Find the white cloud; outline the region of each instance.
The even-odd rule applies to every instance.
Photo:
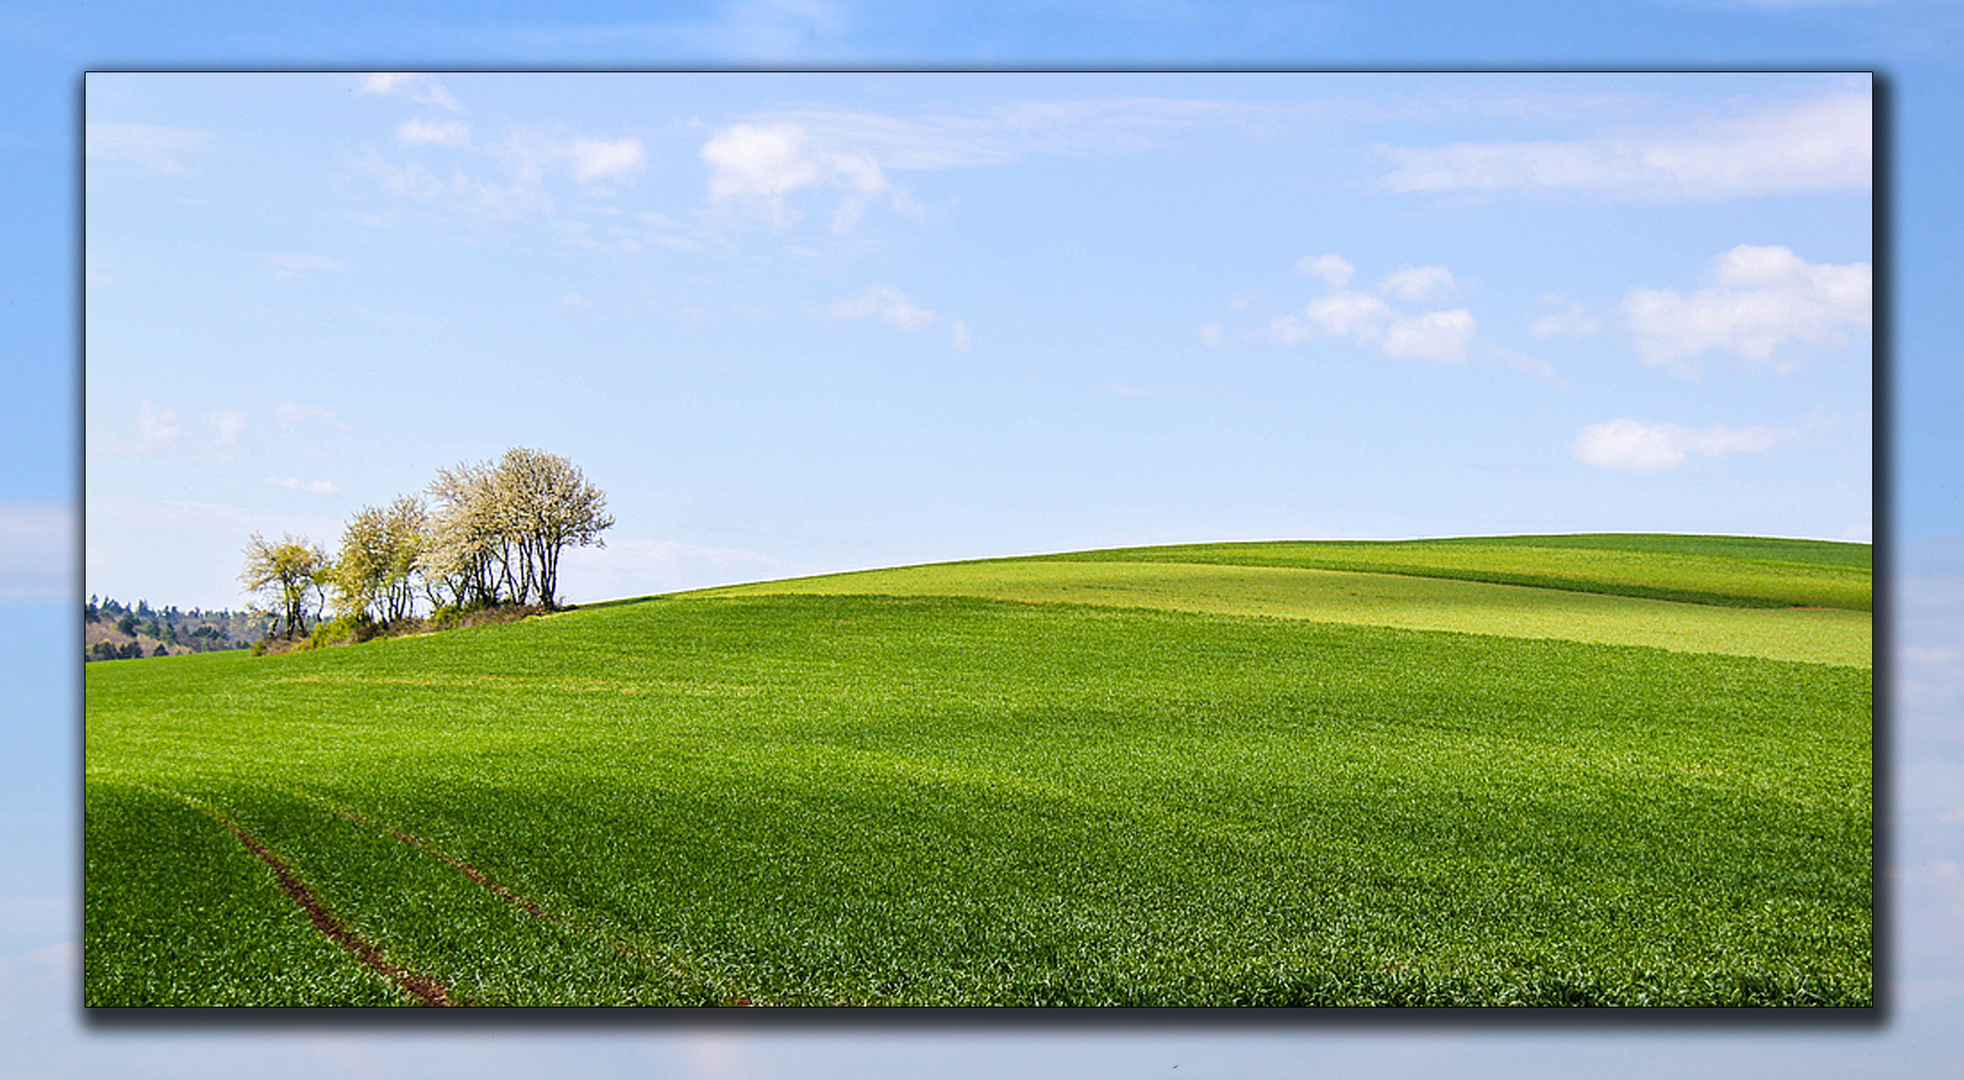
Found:
[[[170,444],[182,433],[174,410],[156,408],[149,400],[141,401],[138,419],[138,431],[141,444],[147,449],[154,449]]]
[[[1211,347],[1217,347],[1225,344],[1227,335],[1224,325],[1218,321],[1212,321],[1199,326],[1199,333],[1204,343]]]
[[[594,301],[576,292],[569,292],[561,296],[557,302],[557,306],[564,308],[590,308],[595,306]]]
[[[1397,358],[1415,357],[1440,362],[1465,361],[1468,347],[1477,329],[1477,322],[1468,310],[1432,311],[1409,317],[1374,295],[1341,287],[1354,276],[1354,266],[1336,254],[1300,259],[1295,269],[1321,277],[1332,291],[1307,303],[1302,310],[1307,319],[1291,314],[1272,318],[1266,333],[1269,341],[1292,346],[1320,334],[1376,345],[1384,355]],[[1426,301],[1451,289],[1454,278],[1447,268],[1437,265],[1402,269],[1379,282],[1381,290],[1401,300]],[[1201,329],[1208,344],[1220,344],[1227,336],[1218,323]]]
[[[1475,334],[1477,322],[1467,309],[1430,312],[1419,317],[1400,319],[1392,323],[1384,338],[1382,349],[1385,355],[1393,357],[1415,357],[1443,363],[1463,361],[1466,357],[1467,346]]]
[[[1483,347],[1486,355],[1505,364],[1514,370],[1536,375],[1545,383],[1556,388],[1567,389],[1572,385],[1569,380],[1559,375],[1549,363],[1536,357],[1489,343],[1484,343]]]
[[[426,73],[401,73],[379,72],[365,74],[360,83],[360,92],[390,96],[401,95],[419,103],[434,105],[454,111],[462,111],[462,106],[433,75]]]
[[[85,157],[92,161],[116,161],[129,162],[158,173],[182,174],[188,171],[182,159],[208,146],[213,139],[209,133],[197,130],[148,124],[103,122],[87,124],[85,130]]]
[[[216,430],[215,440],[218,446],[227,447],[236,445],[245,427],[245,418],[236,412],[221,411],[207,414],[207,420]]]
[[[740,124],[715,133],[701,149],[701,158],[715,169],[708,184],[711,196],[718,198],[747,195],[776,197],[820,179],[823,170],[807,151],[807,138],[802,128],[787,124],[761,125]]]
[[[340,490],[337,484],[325,479],[303,480],[297,477],[266,477],[265,482],[274,486],[293,491],[304,491],[321,496],[333,495]]]
[[[904,294],[893,287],[874,285],[855,297],[838,301],[826,308],[826,315],[836,319],[856,319],[876,317],[900,329],[913,330],[922,328],[934,321],[934,313],[919,308]]]
[[[1736,430],[1719,426],[1695,431],[1672,424],[1651,424],[1625,418],[1587,426],[1571,445],[1571,454],[1578,460],[1594,466],[1647,475],[1683,465],[1692,451],[1714,458],[1733,453],[1754,453],[1769,450],[1790,433],[1777,429],[1764,427]]]
[[[471,125],[463,121],[448,121],[428,122],[418,119],[410,119],[397,128],[397,140],[412,145],[436,145],[461,148],[470,146]]]
[[[777,122],[773,124],[738,124],[714,133],[701,150],[701,159],[712,167],[708,193],[716,200],[752,198],[763,200],[778,228],[786,227],[799,216],[788,206],[787,196],[798,189],[822,184],[845,191],[830,224],[835,233],[850,230],[875,198],[885,197],[902,213],[917,217],[922,213],[919,205],[889,182],[879,162],[865,153],[836,151],[820,145],[802,126]]]
[[[1454,285],[1453,274],[1445,267],[1437,264],[1421,267],[1406,267],[1384,279],[1379,286],[1381,291],[1407,301],[1424,303],[1441,299],[1451,291]]]
[[[1463,143],[1437,148],[1382,147],[1379,151],[1394,164],[1384,184],[1398,192],[1521,191],[1546,194],[1565,193],[1662,200],[1729,198],[1794,192],[1867,189],[1872,183],[1872,98],[1866,94],[1849,94],[1796,103],[1784,102],[1739,115],[1704,118],[1678,126],[1567,141]]]
[[[1600,330],[1600,323],[1579,303],[1571,303],[1561,294],[1548,294],[1543,297],[1544,303],[1555,305],[1566,305],[1562,310],[1539,318],[1530,326],[1529,334],[1536,339],[1544,339],[1556,336],[1569,336],[1580,337],[1592,335]]]
[[[1305,306],[1305,314],[1327,333],[1338,336],[1355,336],[1361,341],[1375,340],[1381,333],[1380,323],[1392,316],[1392,310],[1382,301],[1370,295],[1356,292],[1340,291],[1312,301]]]
[[[1673,290],[1630,289],[1622,305],[1642,357],[1651,364],[1682,366],[1710,349],[1730,351],[1750,362],[1764,363],[1789,342],[1826,343],[1842,340],[1844,328],[1871,326],[1872,270],[1868,262],[1840,265],[1808,264],[1787,248],[1741,245],[1713,259],[1710,275],[1716,285],[1683,296]],[[1777,370],[1789,370],[1796,361],[1774,364]]]
[[[972,341],[970,330],[963,320],[955,319],[952,323],[950,345],[956,352],[965,352],[971,347]]]
[[[421,199],[431,199],[443,194],[450,186],[419,161],[400,166],[383,161],[372,148],[353,160],[356,165],[377,178],[390,193]]]
[[[573,143],[570,152],[576,177],[584,184],[603,179],[627,179],[639,171],[644,165],[644,148],[638,139],[625,139],[612,142],[586,138],[576,138]]]
[[[1298,273],[1312,274],[1322,277],[1330,290],[1340,290],[1350,281],[1354,273],[1354,266],[1336,254],[1327,254],[1319,256],[1306,256],[1294,265]]]

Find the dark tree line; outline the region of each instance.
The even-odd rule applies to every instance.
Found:
[[[84,606],[85,638],[95,636],[103,631],[89,632],[88,627],[98,627],[132,639],[127,641],[98,640],[85,645],[84,660],[121,659],[160,656],[175,652],[204,652],[247,647],[250,642],[264,636],[269,624],[264,616],[249,612],[193,609],[186,611],[174,606],[154,608],[141,599],[132,607],[114,599],[90,595]]]

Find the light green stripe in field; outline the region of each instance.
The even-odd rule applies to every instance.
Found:
[[[877,570],[706,590],[688,594],[692,597],[782,594],[956,596],[1023,602],[1059,602],[1220,614],[1270,616],[1325,622],[1661,648],[1859,667],[1872,665],[1872,624],[1867,611],[1722,607],[1592,593],[1448,579],[1282,567],[1168,563],[1017,560]]]
[[[1873,607],[1868,545],[1773,539],[1644,535],[1580,535],[1548,537],[1476,538],[1405,541],[1290,541],[1166,546],[1069,553],[1045,557],[1043,561],[1154,562],[1271,566],[1439,577],[1734,606],[1822,606],[1866,610]]]

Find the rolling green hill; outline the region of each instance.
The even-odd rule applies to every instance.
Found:
[[[221,654],[88,665],[85,995],[90,1004],[1872,1004],[1871,700],[1867,548],[1734,538],[1576,537],[1368,544],[1212,545],[961,563],[753,585],[583,608],[521,623],[263,658]]]

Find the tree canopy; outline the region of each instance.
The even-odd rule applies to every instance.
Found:
[[[519,446],[495,460],[442,469],[423,494],[399,496],[386,507],[364,506],[347,522],[334,560],[306,539],[287,535],[275,544],[253,533],[240,578],[250,591],[265,598],[276,620],[272,636],[299,637],[323,605],[331,602],[337,617],[333,635],[358,639],[413,618],[422,598],[438,611],[510,605],[557,607],[560,558],[569,546],[605,546],[601,534],[614,524],[603,495],[568,458]]]
[[[606,510],[604,493],[587,481],[580,469],[566,458],[526,448],[512,448],[497,461],[463,465],[440,472],[427,491],[437,505],[430,519],[428,543],[417,564],[433,587],[459,606],[476,603],[556,606],[560,554],[569,546],[605,546],[600,534],[615,523]]]
[[[245,565],[239,577],[249,592],[266,597],[275,604],[276,633],[296,638],[305,626],[314,598],[323,588],[330,565],[323,549],[288,533],[277,543],[270,543],[255,531],[245,550]]]

